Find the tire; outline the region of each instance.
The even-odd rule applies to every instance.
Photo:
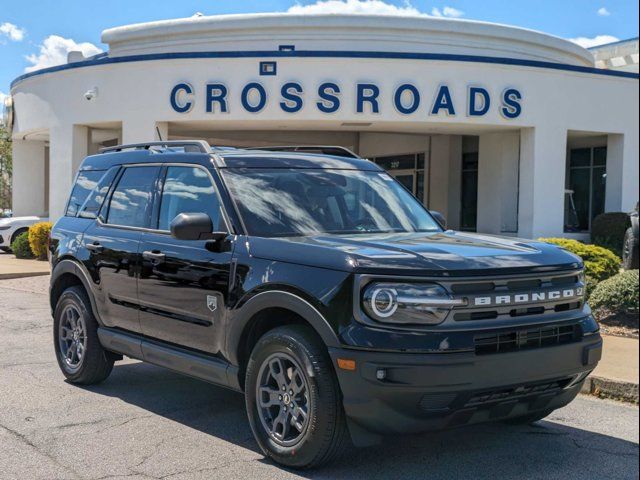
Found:
[[[12,250],[8,247],[0,247],[0,251],[7,253],[10,253],[11,251]]]
[[[23,233],[28,232],[29,229],[27,228],[18,228],[12,235],[9,244],[13,244],[13,243],[19,235]]]
[[[629,227],[625,233],[623,247],[623,266],[624,270],[639,269],[639,264],[638,239],[634,235],[633,228]]]
[[[549,415],[554,411],[552,410],[546,410],[532,413],[525,415],[504,420],[503,423],[511,425],[524,425],[531,424],[543,419]]]
[[[287,467],[299,469],[315,467],[332,460],[342,451],[348,436],[340,389],[326,347],[307,326],[295,326],[277,327],[260,338],[252,352],[247,368],[245,380],[245,398],[248,417],[255,439],[266,456]],[[273,405],[266,409],[258,396],[273,401]],[[278,399],[282,384],[276,377],[288,384],[283,396]],[[307,416],[299,415],[294,419],[290,418],[300,409],[306,410]],[[284,435],[288,423],[288,435]],[[277,375],[279,369],[283,376]]]
[[[61,294],[54,311],[53,333],[56,356],[60,369],[71,384],[90,385],[102,382],[110,375],[115,359],[102,346],[99,341],[97,332],[98,324],[92,312],[89,299],[84,289],[75,285],[67,289]],[[73,344],[77,338],[74,357],[73,351]],[[75,319],[75,325],[80,327],[72,328]],[[71,356],[70,362],[66,357]],[[81,355],[78,350],[82,350]]]

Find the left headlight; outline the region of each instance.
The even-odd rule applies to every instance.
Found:
[[[465,299],[453,299],[442,286],[434,283],[422,283],[418,284],[402,283],[375,283],[367,285],[362,294],[362,307],[369,317],[378,322],[393,324],[410,324],[433,325],[441,323],[454,306],[462,306],[466,304]]]
[[[11,228],[11,225],[0,225],[0,230],[7,230]]]

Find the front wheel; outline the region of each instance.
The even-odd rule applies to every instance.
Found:
[[[264,454],[285,466],[295,468],[315,467],[332,459],[340,452],[347,436],[347,431],[338,383],[325,347],[308,327],[301,326],[278,327],[267,333],[259,340],[252,353],[247,368],[245,384],[246,406],[250,424],[255,438]]]
[[[97,332],[98,324],[92,312],[89,298],[86,293],[81,287],[74,286],[65,290],[60,297],[54,311],[54,344],[57,360],[60,368],[67,379],[72,383],[86,385],[96,384],[106,379],[112,371],[114,360],[110,354],[104,350],[99,341]]]

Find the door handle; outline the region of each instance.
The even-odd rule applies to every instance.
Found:
[[[104,247],[98,242],[93,242],[95,243],[90,243],[85,245],[86,248],[90,251],[95,253],[99,253],[103,251]]]
[[[142,254],[143,258],[147,260],[150,260],[155,263],[160,263],[164,262],[165,258],[165,254],[158,251],[144,251]]]

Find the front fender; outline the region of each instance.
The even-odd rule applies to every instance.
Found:
[[[242,335],[253,316],[263,310],[276,307],[290,310],[306,320],[318,334],[328,347],[338,347],[340,343],[336,334],[322,314],[306,300],[295,294],[280,290],[272,290],[259,293],[252,297],[233,313],[232,318],[227,327],[227,333],[225,342],[227,355],[231,364],[239,366],[238,349]]]
[[[63,258],[56,263],[52,270],[49,289],[50,297],[50,303],[52,314],[55,307],[51,293],[54,286],[63,274],[71,274],[79,279],[86,291],[91,303],[91,308],[94,315],[100,325],[103,325],[96,306],[95,297],[95,293],[92,287],[89,274],[81,264],[69,258]]]

